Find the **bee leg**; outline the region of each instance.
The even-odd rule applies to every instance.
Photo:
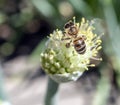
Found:
[[[63,38],[60,40],[70,40],[72,38]]]
[[[66,48],[69,48],[72,41],[72,40],[68,43],[66,43]]]
[[[63,33],[64,37],[66,33],[64,30]]]
[[[63,36],[62,36],[61,40],[69,40],[71,38],[65,38],[66,34],[66,32],[63,32]]]
[[[81,35],[81,36],[85,41],[87,39],[85,35]]]
[[[66,48],[69,48],[70,47],[70,43],[66,43]]]

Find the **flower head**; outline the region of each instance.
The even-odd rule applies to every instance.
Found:
[[[80,23],[76,23],[75,20],[75,18],[73,18],[73,25],[70,27],[75,27],[77,32],[78,33],[73,35],[75,36],[72,36],[72,34],[66,32],[73,30],[67,27],[67,29],[65,28],[64,32],[60,30],[56,30],[51,34],[50,34],[48,42],[46,44],[46,50],[42,53],[41,54],[41,60],[40,58],[42,68],[43,68],[48,75],[56,81],[58,82],[62,82],[73,81],[77,80],[84,71],[87,70],[89,66],[95,66],[94,64],[90,64],[90,59],[101,60],[101,58],[97,58],[98,51],[102,48],[101,45],[101,43],[100,36],[99,36],[92,31],[96,29],[91,25],[91,22],[87,21],[83,18],[82,17],[82,21]],[[83,37],[84,35],[84,39]]]

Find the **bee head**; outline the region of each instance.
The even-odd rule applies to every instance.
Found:
[[[67,29],[75,25],[74,24],[72,21],[70,21],[66,23],[64,27],[64,29]]]

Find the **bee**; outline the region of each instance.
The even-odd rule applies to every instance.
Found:
[[[62,40],[69,40],[68,44],[67,42],[66,44],[66,48],[69,48],[71,44],[72,45],[74,46],[74,48],[78,54],[84,54],[86,51],[86,46],[85,39],[86,41],[85,35],[79,35],[78,37],[79,28],[80,27],[76,25],[75,22],[70,21],[68,22],[64,25],[64,31]]]

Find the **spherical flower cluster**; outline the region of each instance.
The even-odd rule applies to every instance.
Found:
[[[74,81],[78,79],[82,74],[85,70],[88,70],[88,67],[91,66],[95,66],[95,65],[90,63],[90,59],[101,60],[101,58],[97,58],[98,51],[102,48],[101,45],[101,43],[100,36],[99,36],[93,32],[95,29],[91,24],[91,22],[90,21],[86,21],[83,17],[82,20],[80,23],[76,23],[74,17],[74,24],[79,27],[77,35],[77,37],[81,37],[79,36],[84,35],[86,39],[84,40],[86,45],[86,50],[84,54],[79,54],[72,45],[68,48],[66,46],[67,40],[62,40],[62,39],[64,35],[63,31],[56,29],[51,35],[50,33],[49,39],[46,44],[46,48],[44,52],[42,53],[40,58],[41,66],[49,76],[57,82],[61,83],[62,82]]]

